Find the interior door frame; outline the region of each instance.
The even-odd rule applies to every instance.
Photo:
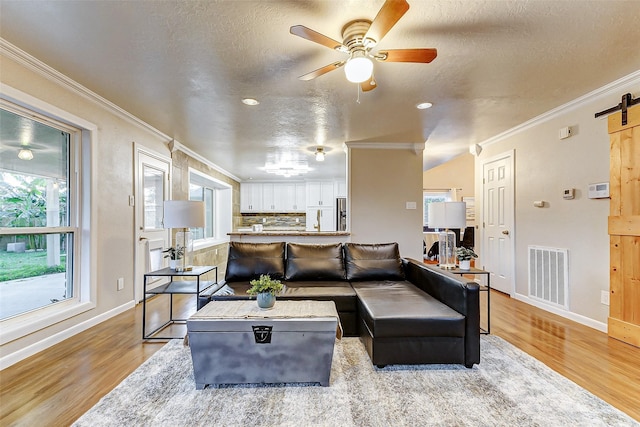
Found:
[[[507,159],[510,169],[509,184],[511,191],[510,198],[512,203],[508,207],[512,219],[512,223],[510,229],[509,249],[511,257],[511,264],[510,268],[511,282],[509,285],[509,295],[514,295],[516,288],[516,264],[515,251],[516,229],[515,202],[515,149],[511,149],[485,159],[482,159],[480,163],[481,191],[481,208],[480,212],[481,224],[480,230],[481,250],[481,262],[483,254],[487,253],[485,234],[485,216],[486,206],[485,193],[484,176],[485,166],[496,161]],[[481,268],[485,269],[484,264]]]
[[[140,231],[142,218],[138,214],[138,206],[142,196],[139,192],[139,172],[140,154],[150,157],[168,164],[167,187],[165,194],[165,200],[170,200],[172,196],[171,191],[171,178],[172,160],[170,156],[166,156],[140,144],[141,143],[133,142],[133,155],[134,159],[133,164],[134,183],[133,187],[134,203],[134,210],[133,248],[134,258],[133,298],[136,304],[142,301],[143,295],[138,295],[144,291],[138,292],[139,285],[143,280],[144,271],[139,271],[140,261],[139,257],[146,257],[146,252],[140,251]],[[169,229],[167,233],[170,242]],[[147,243],[143,247],[148,248]]]

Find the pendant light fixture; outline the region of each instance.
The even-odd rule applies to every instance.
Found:
[[[325,155],[324,148],[322,147],[317,147],[316,151],[315,156],[316,161],[321,162],[325,160]]]

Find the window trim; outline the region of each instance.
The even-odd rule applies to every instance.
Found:
[[[74,260],[73,271],[74,289],[79,293],[72,298],[0,321],[0,345],[19,339],[93,309],[96,307],[97,287],[96,273],[97,269],[97,216],[92,213],[97,211],[97,199],[91,196],[97,193],[97,180],[93,178],[93,173],[97,168],[97,159],[95,155],[98,126],[73,114],[3,83],[0,87],[0,105],[9,110],[17,108],[21,115],[25,111],[32,117],[54,127],[61,126],[71,128],[74,148],[73,152],[69,159],[70,171],[69,191],[74,193],[77,200],[69,214],[74,231]]]
[[[214,237],[195,240],[193,242],[193,249],[194,251],[203,249],[229,242],[230,239],[227,233],[232,231],[232,195],[233,187],[229,184],[204,173],[196,169],[188,167],[189,180],[188,185],[191,186],[192,175],[196,175],[200,179],[205,181],[211,186],[207,187],[214,190],[214,233]],[[228,199],[228,206],[223,202],[223,198]],[[221,191],[225,192],[224,196]]]

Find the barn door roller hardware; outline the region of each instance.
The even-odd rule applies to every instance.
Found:
[[[633,99],[632,94],[628,93],[624,95],[623,94],[621,102],[618,105],[597,113],[595,114],[595,118],[612,113],[621,109],[622,113],[622,121],[621,125],[623,126],[627,125],[627,112],[628,108],[636,104],[640,103],[640,98]]]

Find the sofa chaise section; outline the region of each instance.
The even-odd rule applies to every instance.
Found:
[[[397,244],[367,245],[346,243],[345,248],[345,264],[347,275],[358,297],[360,325],[360,335],[373,364],[380,366],[395,364],[457,363],[470,367],[479,362],[479,314],[478,285],[467,283],[455,276],[430,269],[421,269],[424,264],[411,260],[401,260]]]

